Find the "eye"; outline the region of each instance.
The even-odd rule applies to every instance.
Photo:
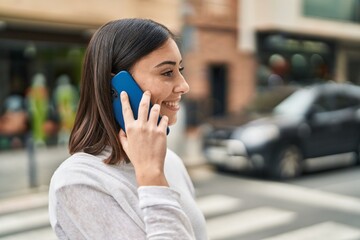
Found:
[[[182,73],[184,69],[184,67],[180,67],[179,70],[180,73]]]
[[[161,74],[167,77],[172,77],[173,75],[173,70],[168,71]]]

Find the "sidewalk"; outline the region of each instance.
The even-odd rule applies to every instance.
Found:
[[[48,216],[48,184],[53,173],[60,163],[68,157],[67,149],[66,145],[61,147],[37,148],[35,152],[36,166],[35,173],[29,173],[29,156],[27,150],[22,150],[7,152],[0,152],[0,239],[3,240],[15,240],[30,239],[32,235],[37,240],[45,239],[44,240],[56,239],[50,227]],[[201,169],[204,165],[205,161],[201,151],[201,142],[198,134],[189,134],[186,138],[182,135],[176,134],[173,130],[173,136],[168,139],[168,147],[177,153],[183,160],[189,171],[190,176],[195,179],[200,179],[209,174],[209,171]],[[36,187],[29,187],[29,178],[31,174],[35,175]]]
[[[69,155],[65,146],[59,146],[55,147],[48,147],[36,148],[34,156],[31,160],[28,153],[25,149],[5,152],[0,152],[0,162],[1,166],[0,171],[0,199],[16,195],[21,195],[38,188],[47,187],[53,173],[62,161],[66,159]]]
[[[37,192],[35,191],[27,194],[0,200],[0,239],[5,240],[21,240],[30,239],[32,234],[36,240],[45,239],[43,240],[57,239],[51,229],[48,214],[48,198],[47,189],[43,189]]]
[[[47,186],[53,173],[58,166],[69,156],[67,146],[63,145],[64,146],[44,147],[35,148],[33,157],[30,156],[28,151],[25,149],[10,151],[0,152],[0,162],[1,166],[0,171],[0,199],[10,195],[16,194],[17,192],[22,193],[32,188]],[[201,141],[198,133],[194,133],[186,135],[182,134],[178,134],[173,128],[170,136],[168,138],[168,147],[180,156],[187,168],[192,168],[201,165],[205,163],[204,157],[201,151]]]

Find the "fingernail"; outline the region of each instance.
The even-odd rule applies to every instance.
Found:
[[[154,104],[153,107],[155,110],[159,110],[160,109],[160,105],[158,104]]]
[[[150,90],[149,92],[148,90],[143,93],[149,96],[151,95]]]

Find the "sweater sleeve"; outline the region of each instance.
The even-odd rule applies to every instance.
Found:
[[[140,207],[143,212],[146,231],[147,239],[156,240],[177,240],[175,239],[188,240],[195,239],[193,230],[189,219],[180,206],[179,201],[180,196],[179,193],[168,187],[149,186],[138,187],[139,203]]]
[[[81,184],[63,186],[56,191],[56,223],[53,227],[59,239],[94,239],[110,240],[141,239],[156,240],[160,239],[164,240],[168,239],[175,240],[179,239],[184,240],[190,240],[195,239],[193,231],[190,222],[188,218],[181,208],[178,200],[180,196],[176,191],[166,187],[140,187],[138,191],[140,207],[143,213],[143,220],[145,224],[145,231],[128,215],[128,209],[126,210],[111,196],[93,187]],[[137,207],[135,203],[129,203],[129,206]]]
[[[61,188],[56,191],[56,223],[52,226],[56,234],[59,239],[80,239],[95,240],[99,239],[106,240],[120,240],[145,239],[145,232],[134,222],[113,197],[93,187],[81,184],[76,185],[68,185]]]

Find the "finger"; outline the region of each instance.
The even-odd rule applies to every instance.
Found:
[[[142,96],[139,106],[138,113],[138,120],[145,122],[149,119],[148,118],[149,108],[151,95],[149,91],[145,91],[143,95]]]
[[[164,117],[163,115],[158,126],[160,128],[166,133],[167,133],[168,122],[168,118],[165,114]]]
[[[125,124],[126,126],[126,122],[128,122],[134,120],[134,116],[131,108],[128,96],[126,92],[123,91],[122,90],[120,100],[121,98],[122,111]]]
[[[121,129],[119,133],[119,139],[123,148],[125,152],[126,154],[127,152],[128,141],[127,138],[126,133]]]
[[[158,104],[154,104],[154,105],[151,109],[149,117],[149,120],[148,120],[151,125],[155,125],[155,127],[158,123],[158,120],[160,112],[160,105]]]

